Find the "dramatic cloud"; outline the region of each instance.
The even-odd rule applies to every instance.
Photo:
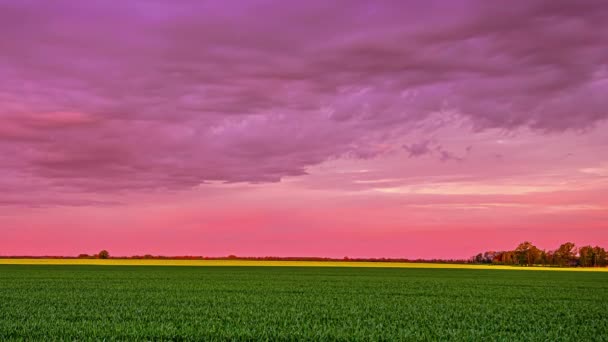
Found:
[[[92,2],[72,1],[4,1],[0,1],[0,173],[16,191],[25,191],[33,186],[65,192],[82,191],[91,193],[122,190],[185,189],[210,181],[243,182],[275,182],[287,176],[305,175],[307,168],[334,158],[372,158],[403,144],[398,140],[432,117],[460,117],[477,130],[492,128],[513,129],[525,126],[544,132],[586,128],[608,116],[608,30],[601,30],[608,15],[608,4],[603,1],[527,1],[506,5],[479,1],[436,2],[432,1],[344,2],[309,1],[305,2],[258,1],[234,2],[166,1]],[[451,148],[422,141],[405,147],[412,157],[430,153],[444,161],[461,159],[466,153],[454,154]]]

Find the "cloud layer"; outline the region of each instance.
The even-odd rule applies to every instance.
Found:
[[[241,182],[275,182],[287,176],[304,175],[310,167],[335,158],[372,158],[402,145],[398,140],[432,118],[460,117],[475,130],[529,127],[541,133],[586,128],[608,117],[608,30],[602,30],[608,10],[606,1],[531,1],[503,4],[480,1],[401,1],[374,3],[363,1],[310,1],[302,2],[260,1],[234,2],[166,1],[92,2],[70,1],[0,1],[0,181],[2,193],[21,193],[43,188],[55,191],[97,193],[129,190],[186,189],[210,181]],[[447,146],[423,141],[406,147],[411,157],[432,153],[447,161],[458,159]]]

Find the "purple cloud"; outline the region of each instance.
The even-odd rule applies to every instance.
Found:
[[[429,139],[420,142],[409,144],[411,145],[403,145],[403,147],[408,153],[409,158],[413,158],[418,157],[429,155],[433,156],[437,156],[439,160],[443,162],[450,161],[462,161],[465,157],[460,157],[453,153],[445,149],[442,145],[435,142]],[[472,149],[472,146],[467,146],[465,149],[465,153],[468,155]]]
[[[425,155],[432,154],[433,150],[430,146],[432,142],[429,140],[425,140],[417,143],[413,143],[410,145],[405,145],[403,146],[405,150],[409,153],[409,157],[417,157]]]
[[[305,174],[308,167],[339,156],[372,157],[384,152],[391,136],[406,134],[412,126],[436,113],[451,112],[469,119],[477,129],[530,127],[545,132],[585,128],[607,117],[608,99],[608,31],[600,29],[608,15],[608,4],[603,1],[528,1],[506,5],[481,1],[433,2],[424,1],[371,3],[362,1],[289,3],[268,1],[226,2],[170,1],[91,2],[71,1],[0,1],[0,174],[14,177],[16,184],[38,184],[68,191],[116,191],[122,189],[184,189],[208,181],[247,182],[275,182],[286,176]],[[428,145],[406,147],[412,157],[427,153]],[[442,160],[460,159],[440,146],[436,151]]]

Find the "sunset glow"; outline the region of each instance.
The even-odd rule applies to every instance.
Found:
[[[420,258],[467,258],[480,251],[513,249],[520,241],[531,240],[540,248],[556,248],[562,242],[608,246],[608,32],[608,1],[519,1],[506,6],[488,1],[302,1],[252,1],[234,2],[180,1],[45,1],[0,1],[0,255],[75,255],[107,249],[114,255],[290,256]]]

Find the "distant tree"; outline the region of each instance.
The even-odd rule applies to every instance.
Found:
[[[571,242],[566,242],[557,249],[554,254],[555,260],[559,266],[566,266],[571,265],[572,262],[576,260],[576,253],[575,244]]]
[[[484,254],[480,253],[478,254],[473,258],[475,263],[482,263],[483,261],[483,255]]]
[[[545,251],[539,249],[530,242],[526,241],[518,245],[516,249],[496,252],[490,251],[484,253],[480,253],[470,258],[468,262],[477,263],[488,263],[508,265],[531,265],[538,264],[547,265],[574,266],[579,265],[583,267],[604,267],[608,265],[608,252],[603,248],[598,246],[592,247],[590,245],[581,247],[577,249],[574,243],[568,242],[561,245],[558,249]]]
[[[517,258],[518,263],[521,265],[526,265],[530,266],[539,261],[540,260],[541,252],[538,248],[531,243],[527,241],[520,244],[514,251]]]
[[[494,252],[492,259],[490,261],[491,263],[496,264],[503,264],[504,254],[503,250],[498,252]]]
[[[516,263],[516,259],[513,251],[504,251],[502,257],[502,263],[506,265],[512,265]]]
[[[594,248],[591,246],[584,246],[579,248],[579,262],[580,266],[585,267],[597,266],[596,265],[596,260],[594,254]]]
[[[540,264],[541,262],[542,266],[546,266],[548,263],[548,257],[546,252],[544,251],[546,250],[542,250],[540,253]]]
[[[608,258],[606,250],[601,247],[597,246],[593,248],[594,262],[594,266],[599,266],[603,267],[607,265],[608,263]]]
[[[546,263],[549,265],[555,265],[556,263],[555,258],[554,251],[550,250],[545,253],[546,257]]]
[[[84,259],[89,258],[91,257],[87,254],[80,254],[79,253],[78,258],[86,258]]]
[[[483,262],[488,264],[492,263],[500,252],[492,251],[485,251],[483,255]]]
[[[107,250],[103,250],[99,252],[98,257],[100,259],[108,259],[109,257],[110,256],[108,251]]]
[[[237,259],[237,256],[235,255],[230,255],[229,254],[228,259]]]

